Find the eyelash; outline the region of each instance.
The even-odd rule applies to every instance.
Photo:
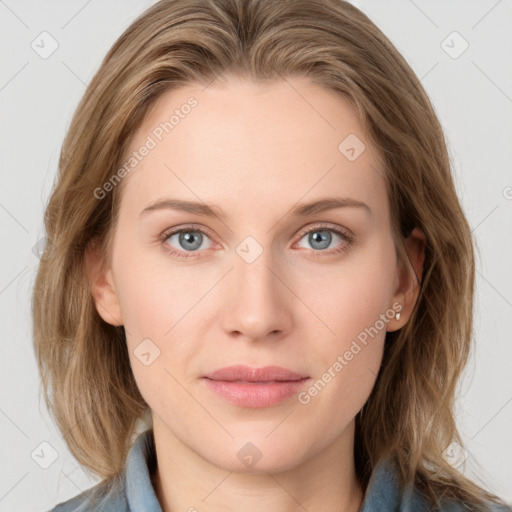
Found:
[[[342,243],[340,247],[328,251],[324,250],[311,250],[314,258],[321,257],[326,254],[329,255],[340,254],[349,248],[355,239],[349,232],[341,229],[337,226],[332,224],[324,223],[308,227],[299,233],[299,241],[306,235],[311,232],[327,230],[332,232],[344,239],[345,243]],[[166,231],[160,235],[161,242],[164,246],[164,250],[174,256],[185,259],[192,257],[196,257],[194,253],[198,253],[201,251],[179,251],[173,248],[166,243],[169,238],[173,235],[182,232],[199,232],[207,236],[211,239],[211,231],[200,228],[194,225],[185,225],[176,230]]]

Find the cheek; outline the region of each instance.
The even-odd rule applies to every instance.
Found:
[[[169,286],[172,280],[173,287],[179,285],[179,280],[170,275],[159,275],[154,268],[147,267],[147,271],[129,272],[130,267],[126,266],[124,271],[119,276],[121,282],[120,299],[131,366],[137,387],[145,401],[153,411],[164,411],[168,406],[172,408],[179,405],[181,397],[181,388],[177,382],[182,382],[184,378],[175,371],[182,367],[189,356],[185,348],[191,349],[191,344],[181,343],[180,340],[187,340],[180,331],[181,325],[180,320],[186,313],[183,306],[183,295],[171,292]]]
[[[314,277],[300,281],[300,295],[307,298],[307,303],[318,317],[324,321],[326,335],[321,337],[330,345],[335,345],[340,348],[367,328],[371,328],[379,320],[380,316],[391,308],[393,300],[396,266],[395,251],[392,242],[383,237],[370,247],[356,251],[338,265],[315,271]],[[377,326],[382,328],[381,321]]]
[[[128,332],[132,334],[132,338],[149,337],[162,338],[187,312],[200,296],[201,291],[200,282],[190,282],[190,272],[180,272],[178,265],[170,265],[160,253],[161,248],[155,246],[149,250],[138,248],[127,249],[126,244],[120,243],[118,249],[114,265],[116,269],[115,280],[116,290],[122,313],[125,326]],[[154,257],[158,252],[158,258]]]
[[[134,376],[138,387],[146,402],[152,407],[160,407],[157,403],[161,397],[169,396],[180,397],[180,387],[172,377],[174,375],[181,383],[184,377],[177,373],[185,368],[196,351],[194,341],[200,337],[194,331],[198,324],[196,315],[201,313],[201,308],[195,308],[211,286],[211,280],[200,279],[200,271],[196,271],[197,279],[191,279],[194,273],[180,271],[178,264],[171,265],[160,256],[157,262],[151,252],[139,249],[127,250],[127,244],[122,242],[118,245],[113,264],[116,270],[114,278],[126,333],[128,350]],[[152,248],[153,253],[158,249]]]
[[[392,307],[394,282],[395,254],[393,245],[383,238],[381,244],[375,244],[373,251],[361,251],[339,266],[337,272],[316,276],[317,287],[308,282],[308,304],[326,326],[319,326],[317,319],[313,322],[324,334],[313,336],[311,328],[310,339],[316,339],[314,349],[310,350],[311,358],[315,363],[317,384],[304,397],[304,404],[310,399],[320,407],[327,407],[338,404],[332,412],[341,421],[356,414],[368,398],[380,368],[387,325],[394,315]],[[306,293],[306,286],[300,293]]]

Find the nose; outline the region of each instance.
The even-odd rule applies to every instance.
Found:
[[[229,289],[225,296],[226,300],[223,306],[223,328],[228,334],[251,341],[264,340],[269,338],[276,339],[291,329],[292,319],[293,294],[287,286],[286,277],[273,260],[270,250],[264,250],[256,260],[250,263],[235,253],[234,258],[234,267],[227,277],[227,285]]]

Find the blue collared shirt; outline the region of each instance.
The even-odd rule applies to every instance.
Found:
[[[56,506],[50,512],[82,512],[89,511],[112,512],[162,512],[151,482],[148,464],[150,460],[154,460],[155,454],[154,442],[151,429],[139,435],[129,452],[125,470],[117,482],[117,486],[113,488],[108,488],[101,483],[73,498]],[[402,491],[392,467],[387,461],[383,461],[374,468],[359,512],[427,512],[432,509],[421,495],[410,487]],[[466,512],[470,510],[459,503],[449,502],[443,502],[440,511],[445,512]],[[493,512],[511,512],[512,509],[490,505],[489,510]]]

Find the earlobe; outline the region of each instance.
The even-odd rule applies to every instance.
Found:
[[[400,266],[399,273],[399,285],[394,300],[403,306],[398,317],[389,322],[387,331],[393,331],[398,330],[406,324],[411,314],[417,300],[423,276],[423,268],[425,257],[426,237],[422,230],[415,227],[404,243],[409,264]]]
[[[115,288],[111,268],[106,267],[101,248],[97,243],[92,243],[86,251],[85,258],[86,272],[89,280],[91,292],[97,312],[105,322],[115,326],[123,325],[123,323],[119,301]]]

